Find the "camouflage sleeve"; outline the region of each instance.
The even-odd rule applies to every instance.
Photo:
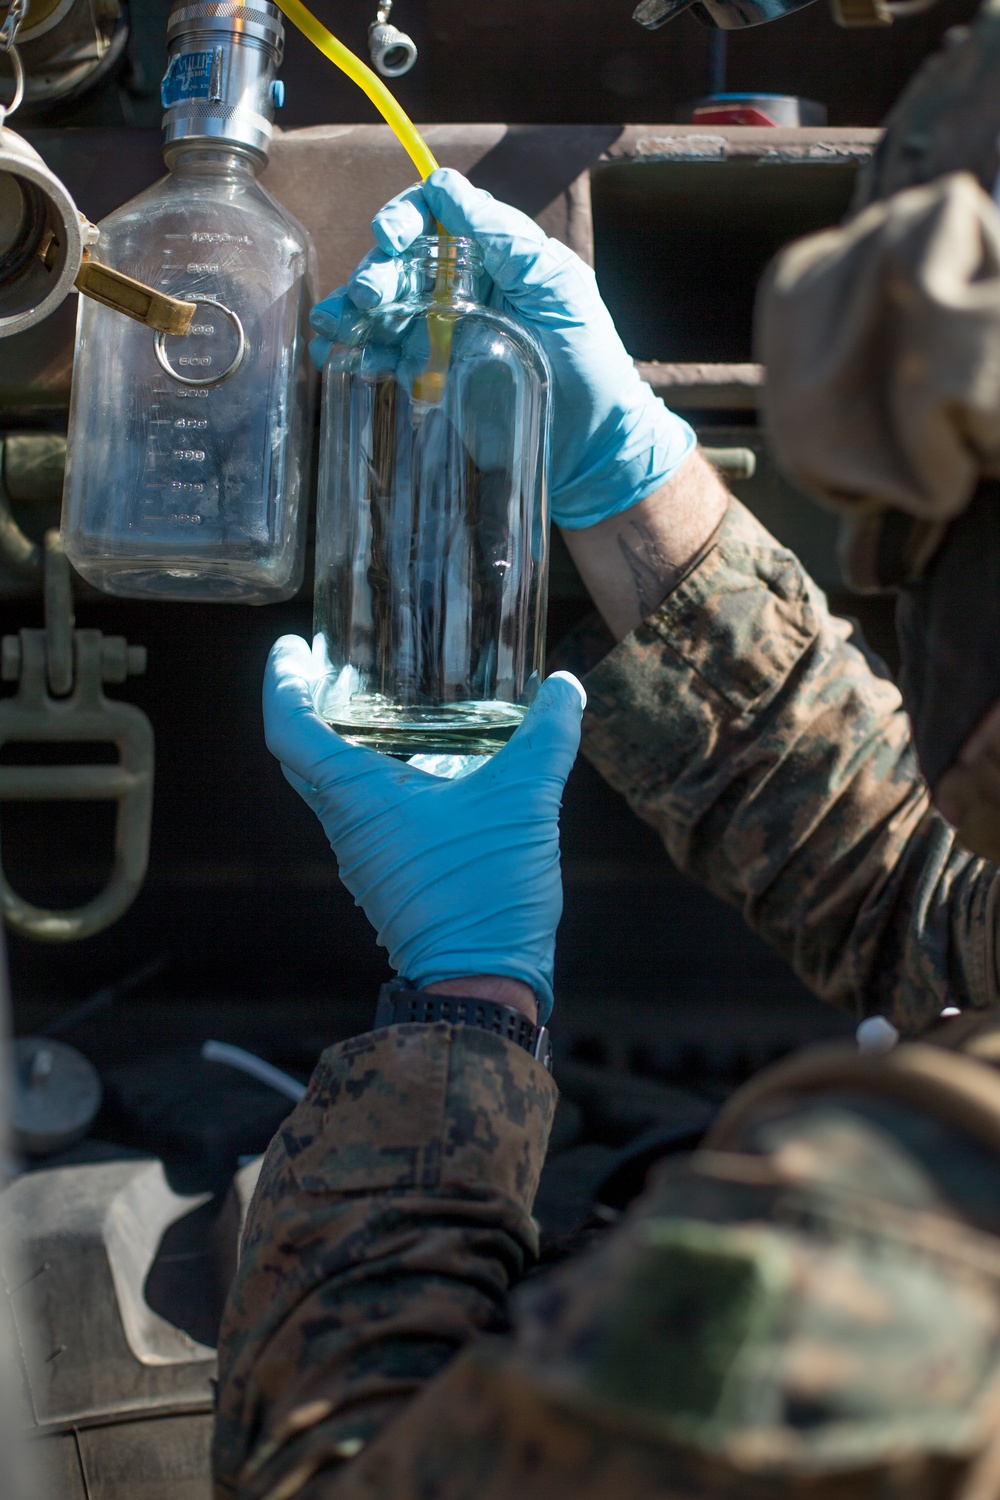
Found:
[[[859,1016],[883,1012],[908,1033],[936,1018],[944,1006],[984,1007],[995,1003],[996,867],[960,850],[948,825],[930,808],[899,692],[848,622],[830,616],[824,596],[796,560],[734,499],[712,546],[661,606],[584,677],[590,701],[584,719],[583,750],[600,772],[661,835],[676,865],[743,910],[747,922],[784,956],[815,994]],[[560,651],[560,664],[582,666],[579,652]]]
[[[249,1211],[237,1274],[224,1315],[219,1347],[219,1391],[213,1459],[216,1496],[251,1500],[333,1493],[343,1462],[359,1453],[475,1335],[507,1327],[507,1290],[539,1248],[531,1211],[556,1101],[556,1087],[546,1070],[519,1047],[478,1028],[440,1024],[395,1026],[356,1038],[324,1052],[305,1096],[271,1142]]]

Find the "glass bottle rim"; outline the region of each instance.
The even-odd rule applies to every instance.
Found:
[[[247,169],[255,178],[267,163],[260,155],[239,145],[190,137],[182,137],[164,146],[163,157],[168,170],[172,172],[183,166],[200,166]]]
[[[454,236],[446,234],[427,233],[419,236],[404,251],[404,260],[409,263],[429,262],[436,265],[442,257],[442,251],[447,251],[447,258],[456,268],[473,270],[478,273],[483,270],[483,256],[481,248],[475,239],[465,236]]]

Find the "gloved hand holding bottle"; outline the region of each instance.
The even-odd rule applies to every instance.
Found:
[[[395,198],[376,215],[372,227],[378,247],[362,260],[345,287],[337,289],[315,307],[310,321],[319,336],[312,342],[313,359],[322,367],[332,343],[347,341],[359,312],[395,298],[400,286],[401,253],[420,235],[435,231],[435,220],[451,235],[471,237],[479,244],[489,282],[484,300],[526,323],[546,351],[552,371],[552,410],[551,507],[553,520],[566,529],[586,528],[628,509],[658,490],[684,463],[697,444],[691,426],[668,410],[639,376],[600,297],[593,271],[561,242],[548,237],[532,219],[478,189],[459,173],[446,167]]]
[[[559,672],[546,680],[512,739],[480,769],[458,780],[441,779],[390,757],[347,743],[318,716],[312,704],[316,662],[305,640],[286,635],[272,649],[265,677],[263,701],[266,740],[288,779],[319,818],[336,854],[342,879],[372,923],[395,971],[420,987],[472,975],[507,976],[528,985],[537,997],[540,1023],[551,1013],[555,933],[562,909],[558,822],[563,787],[578,750],[584,690],[570,674]]]

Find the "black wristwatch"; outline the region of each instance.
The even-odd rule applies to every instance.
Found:
[[[503,1037],[525,1050],[548,1070],[552,1072],[552,1047],[548,1027],[534,1025],[523,1013],[512,1007],[480,998],[433,993],[419,989],[405,979],[397,978],[381,986],[373,1029],[408,1023],[432,1024],[439,1021],[475,1026]]]

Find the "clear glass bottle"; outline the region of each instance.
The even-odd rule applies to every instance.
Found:
[[[197,601],[269,602],[287,598],[300,586],[303,568],[309,407],[308,315],[314,254],[308,234],[257,182],[270,139],[269,107],[282,34],[279,12],[267,3],[242,16],[243,7],[193,2],[171,18],[171,63],[164,84],[169,175],[101,221],[99,258],[158,289],[199,302],[193,325],[185,337],[161,336],[88,298],[80,298],[63,507],[62,543],[75,568],[94,585],[111,594]]]
[[[548,369],[543,352],[526,328],[480,301],[476,287],[482,271],[478,248],[469,240],[427,236],[414,243],[405,258],[400,299],[364,315],[349,346],[334,347],[324,370],[317,526],[314,652],[325,671],[315,699],[318,712],[350,741],[397,755],[490,755],[511,736],[534,696],[543,673],[548,541]]]

